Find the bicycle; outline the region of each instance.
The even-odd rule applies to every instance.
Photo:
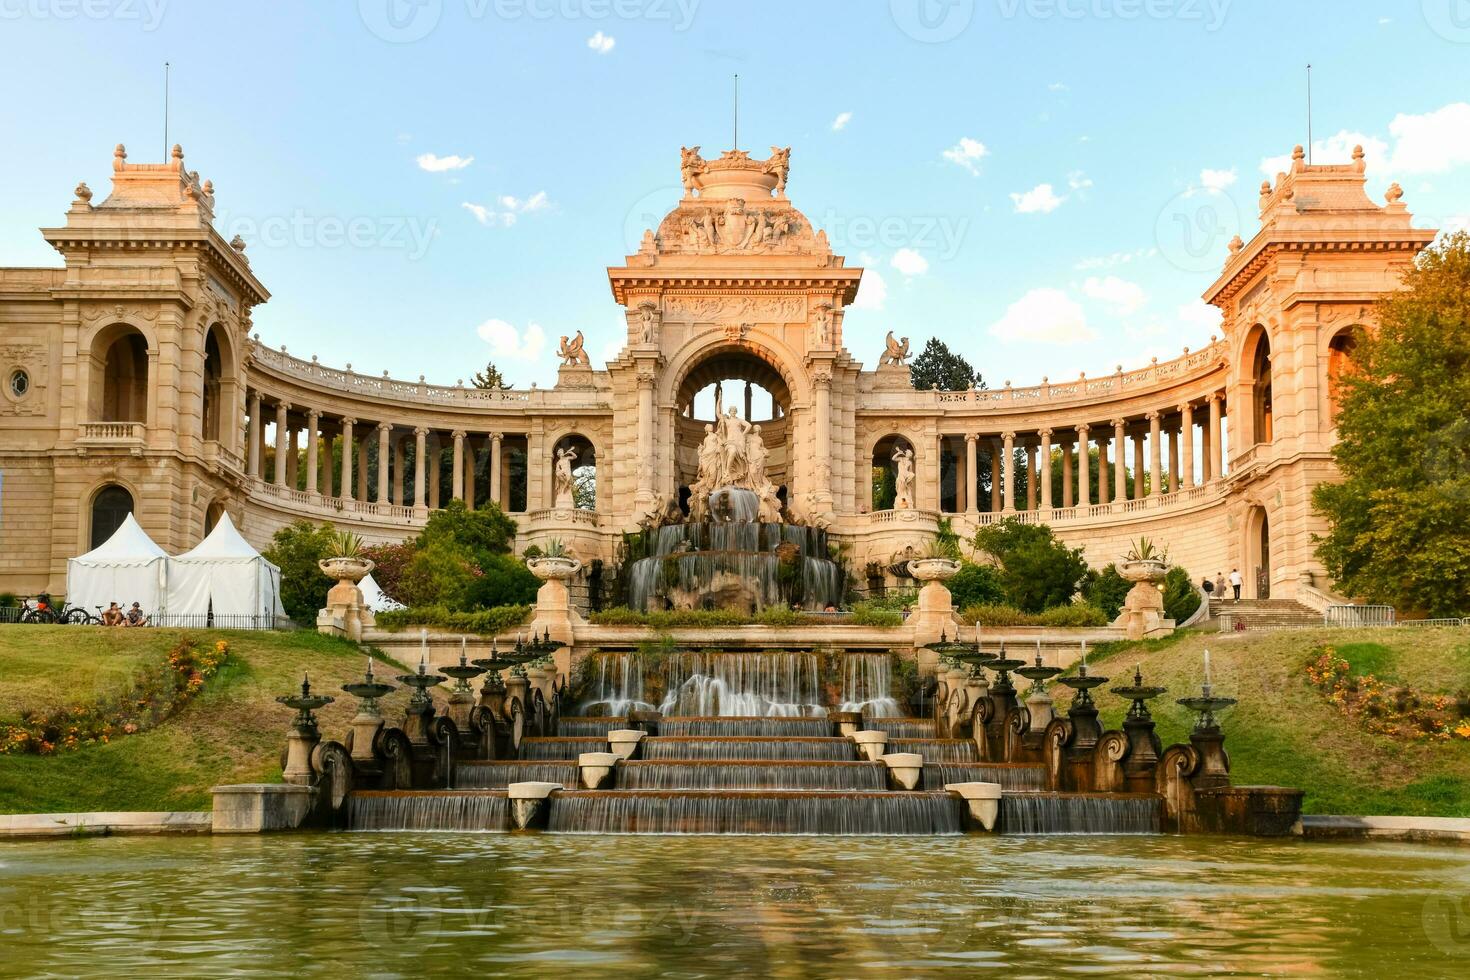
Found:
[[[27,603],[26,610],[21,617],[21,623],[45,624],[87,625],[100,623],[100,618],[95,617],[79,606],[69,606],[63,602],[59,608],[53,605],[48,594],[41,594],[36,597],[34,606]]]

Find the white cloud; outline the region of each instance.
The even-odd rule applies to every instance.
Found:
[[[1111,275],[1103,277],[1088,277],[1084,282],[1082,287],[1084,294],[1107,305],[1114,314],[1120,316],[1128,316],[1138,311],[1147,301],[1147,295],[1144,289],[1136,283]]]
[[[433,153],[423,153],[416,158],[417,164],[421,170],[433,173],[464,169],[473,162],[474,156],[466,156],[452,155],[441,157]]]
[[[851,308],[877,311],[884,309],[888,288],[887,283],[880,271],[872,266],[877,262],[873,257],[864,257],[862,261],[864,266],[857,297]]]
[[[485,206],[466,201],[461,203],[461,207],[471,212],[474,216],[482,225],[490,223],[496,216],[495,212]]]
[[[1178,306],[1175,312],[1175,318],[1181,329],[1193,335],[1206,336],[1212,333],[1219,335],[1222,331],[1222,315],[1219,309],[1200,299]]]
[[[1396,174],[1418,174],[1441,173],[1470,162],[1470,103],[1461,102],[1449,104],[1432,112],[1419,115],[1398,114],[1388,126],[1395,143],[1388,169]]]
[[[1094,183],[1082,170],[1071,171],[1068,177],[1069,188],[1073,190],[1084,190],[1092,187]]]
[[[608,54],[614,47],[616,42],[614,37],[605,34],[599,30],[587,40],[587,46],[598,54]]]
[[[1069,86],[1061,82],[1055,82],[1048,85],[1048,90],[1054,92],[1064,92],[1069,90]]]
[[[853,117],[853,113],[849,111],[845,111],[838,114],[830,126],[833,131],[841,131],[846,127]]]
[[[1095,339],[1097,333],[1087,325],[1083,308],[1060,289],[1045,287],[1031,290],[1009,306],[1004,315],[989,327],[989,334],[1003,341],[1026,341],[1044,343],[1076,343]]]
[[[1109,268],[1130,263],[1138,259],[1149,258],[1157,255],[1157,248],[1153,247],[1135,249],[1130,252],[1115,252],[1108,255],[1084,258],[1075,264],[1074,268],[1079,271]]]
[[[1050,183],[1044,183],[1026,192],[1010,194],[1016,213],[1051,213],[1064,202],[1066,196],[1058,197]]]
[[[1367,165],[1376,172],[1380,171],[1387,157],[1387,145],[1383,140],[1355,131],[1343,130],[1322,140],[1314,140],[1312,144],[1312,160],[1313,164],[1346,163],[1351,161],[1353,149],[1356,145],[1363,145]],[[1292,161],[1290,152],[1282,155],[1265,158],[1261,161],[1260,170],[1266,177],[1274,179],[1278,173],[1290,171]]]
[[[476,329],[478,336],[490,346],[492,358],[502,362],[515,360],[529,362],[537,360],[545,346],[545,335],[541,326],[531,321],[523,331],[505,321],[492,318],[481,323]]]
[[[493,225],[509,227],[516,223],[520,215],[544,210],[551,205],[545,191],[540,191],[525,199],[504,195],[498,198],[496,203],[498,208],[469,202],[462,202],[461,207],[471,212],[482,225]]]
[[[979,161],[989,154],[987,147],[979,141],[969,137],[962,137],[956,145],[942,152],[943,158],[964,168],[974,175],[979,176]]]
[[[905,276],[910,278],[928,273],[929,263],[920,253],[910,248],[900,248],[895,253],[890,262],[891,266]]]
[[[1201,170],[1199,179],[1201,188],[1211,194],[1220,193],[1237,182],[1238,175],[1235,167],[1228,170],[1206,168]]]

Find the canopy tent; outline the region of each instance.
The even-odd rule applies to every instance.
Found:
[[[222,514],[217,524],[207,537],[193,549],[169,560],[167,612],[170,621],[180,617],[213,615],[220,626],[269,626],[285,615],[280,598],[281,573],[279,568],[267,560],[240,535],[227,514]],[[225,616],[235,621],[219,622]]]
[[[163,550],[143,530],[132,514],[128,514],[116,532],[102,545],[83,555],[68,561],[66,598],[69,604],[89,610],[115,601],[126,608],[136,601],[150,618],[159,614],[164,610],[168,558]]]
[[[403,604],[389,597],[378,585],[370,573],[358,583],[366,605],[373,613],[406,608]]]

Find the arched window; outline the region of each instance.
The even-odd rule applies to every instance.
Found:
[[[97,396],[95,404],[96,421],[115,422],[142,422],[147,420],[148,371],[148,345],[142,334],[130,328],[125,329],[106,344],[101,355],[100,385],[93,388]]]
[[[206,510],[204,522],[204,534],[207,535],[215,528],[225,511],[224,504],[220,501],[213,501],[208,506]]]
[[[202,413],[203,439],[219,441],[221,428],[220,415],[221,384],[223,375],[222,351],[218,336],[219,326],[210,329],[206,337],[202,397]]]
[[[93,500],[91,515],[90,547],[95,548],[106,542],[121,525],[125,519],[134,509],[134,501],[129,491],[119,485],[107,485],[99,490]]]
[[[566,506],[569,500],[571,506],[580,509],[595,510],[597,503],[597,470],[595,449],[589,440],[577,433],[562,438],[555,444],[552,456],[552,481],[554,506]]]
[[[1339,332],[1330,340],[1328,360],[1328,396],[1330,417],[1335,419],[1339,404],[1339,382],[1344,375],[1352,372],[1360,336],[1359,328],[1354,326]]]
[[[1259,444],[1273,442],[1272,368],[1269,337],[1262,330],[1257,337],[1255,350],[1252,359],[1252,387],[1254,443]]]
[[[883,437],[875,444],[871,459],[872,511],[895,509],[897,489],[896,482],[898,469],[895,454],[901,449],[909,453],[913,452],[913,445],[903,436],[894,434]],[[913,507],[915,502],[909,501],[908,506]]]

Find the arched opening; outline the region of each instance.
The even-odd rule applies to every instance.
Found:
[[[702,469],[711,489],[727,485],[745,486],[758,492],[765,486],[779,488],[790,484],[793,473],[789,448],[791,392],[785,377],[772,363],[745,349],[723,349],[713,352],[688,370],[675,393],[675,484],[679,500],[687,513],[688,497],[684,491],[700,482]],[[729,450],[729,431],[742,433],[747,445],[757,438],[765,456],[751,465],[751,452],[716,452],[715,443],[722,441]],[[739,423],[720,423],[732,413]]]
[[[580,434],[572,434],[563,437],[554,444],[551,461],[552,470],[553,506],[560,508],[569,507],[595,511],[597,504],[597,464],[595,448],[589,440]]]
[[[1251,367],[1253,439],[1254,445],[1273,442],[1273,408],[1271,355],[1269,338],[1264,330],[1258,330],[1250,362]]]
[[[206,509],[204,521],[204,534],[207,536],[217,525],[225,512],[224,502],[216,500],[211,502]]]
[[[1245,552],[1247,559],[1246,567],[1241,570],[1246,582],[1246,593],[1253,591],[1256,599],[1270,599],[1271,559],[1269,519],[1264,508],[1255,506],[1250,513],[1246,529],[1247,538]]]
[[[912,475],[914,446],[909,439],[897,434],[888,434],[876,442],[871,457],[871,509],[875,511],[912,508],[916,506],[913,496],[914,479],[909,481],[911,485],[906,490],[900,487],[900,454],[909,454],[909,473]],[[901,491],[906,495],[902,500]]]
[[[90,548],[98,547],[107,541],[120,527],[128,515],[134,511],[134,501],[130,492],[124,488],[115,484],[110,484],[101,488],[94,496],[91,509]]]
[[[208,332],[205,339],[202,402],[202,432],[204,440],[219,441],[221,432],[221,410],[222,384],[225,378],[224,357],[219,335],[220,326],[214,325]]]
[[[100,384],[94,385],[96,421],[113,422],[143,422],[147,420],[148,373],[148,345],[143,335],[135,329],[124,327],[121,333],[111,335],[111,341],[99,336],[100,356]]]
[[[1339,385],[1342,378],[1354,370],[1356,353],[1361,337],[1360,327],[1352,326],[1337,333],[1329,343],[1328,354],[1328,390],[1329,418],[1335,420],[1339,406]]]

